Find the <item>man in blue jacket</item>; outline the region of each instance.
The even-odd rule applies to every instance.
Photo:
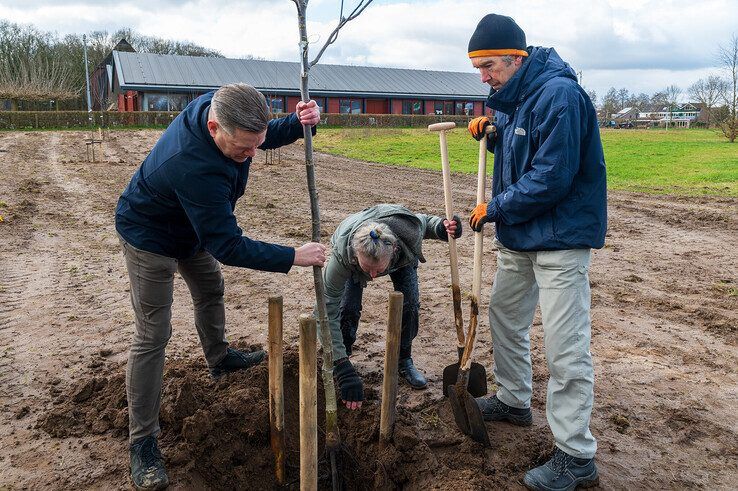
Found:
[[[589,429],[594,379],[590,347],[591,338],[589,271],[591,249],[603,247],[606,229],[606,170],[595,110],[585,91],[578,84],[574,72],[552,48],[527,47],[523,30],[509,17],[491,14],[482,18],[469,42],[469,56],[474,67],[480,70],[481,81],[492,86],[486,105],[496,112],[496,132],[488,140],[488,149],[494,153],[493,192],[490,202],[476,206],[469,221],[473,229],[480,230],[485,222],[496,223],[497,268],[491,295],[489,317],[494,349],[494,374],[499,390],[494,396],[477,400],[485,419],[527,426],[532,423],[531,403],[532,381],[529,334],[537,302],[541,307],[547,363],[550,374],[545,412],[557,446],[550,461],[525,473],[524,482],[531,490],[571,490],[596,484],[599,478],[594,461],[596,442]],[[469,122],[469,130],[477,140],[484,138],[489,119],[481,116]]]
[[[257,148],[269,149],[292,143],[303,135],[303,126],[313,126],[320,121],[316,102],[298,103],[295,114],[272,121],[264,96],[247,84],[231,84],[197,98],[172,122],[133,176],[119,200],[116,211],[116,229],[120,236],[130,281],[130,290],[136,327],[129,355],[126,375],[132,481],[137,489],[162,489],[169,484],[157,440],[160,429],[158,420],[165,351],[171,332],[171,314],[174,274],[178,271],[187,284],[193,300],[196,327],[211,375],[217,377],[258,364],[265,358],[265,351],[246,353],[229,347],[225,335],[224,283],[220,263],[265,271],[286,273],[294,266],[324,266],[325,246],[313,242],[295,248],[253,240],[243,235],[234,215],[235,203],[244,193],[251,161]]]

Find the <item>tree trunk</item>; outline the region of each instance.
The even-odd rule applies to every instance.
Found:
[[[322,374],[325,393],[326,419],[326,448],[330,451],[336,450],[340,445],[340,436],[337,421],[337,408],[336,395],[333,377],[333,363],[332,338],[327,318],[327,312],[324,293],[325,289],[322,273],[322,268],[315,266],[313,272],[316,300],[323,359]],[[312,220],[312,241],[317,242],[321,241],[320,214],[313,159],[312,132],[310,127],[303,126],[306,170]],[[301,57],[301,98],[305,102],[310,100],[308,85],[308,79],[310,67],[308,57],[308,44],[305,9],[298,7],[298,17],[300,37]]]

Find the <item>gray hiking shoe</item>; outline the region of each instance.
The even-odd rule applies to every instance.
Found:
[[[130,447],[130,456],[131,476],[134,486],[138,490],[161,490],[167,487],[169,483],[164,464],[162,455],[159,451],[156,438],[152,436],[148,436],[135,441]]]
[[[532,413],[530,408],[515,408],[502,402],[494,395],[488,398],[481,397],[475,399],[485,421],[505,421],[520,426],[530,426],[532,423]]]
[[[593,458],[589,459],[576,458],[556,448],[553,456],[548,462],[527,472],[524,477],[524,484],[529,490],[544,491],[573,491],[578,488],[590,488],[599,485],[598,472]]]
[[[259,350],[247,353],[229,347],[224,358],[216,365],[210,368],[210,373],[213,378],[219,378],[227,373],[250,368],[262,362],[266,356],[265,350]]]

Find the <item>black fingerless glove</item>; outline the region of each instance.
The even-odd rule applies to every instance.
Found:
[[[348,358],[344,358],[336,362],[333,373],[339,387],[341,400],[348,402],[359,402],[364,400],[363,384],[360,377],[351,363]]]
[[[438,224],[436,228],[436,234],[441,240],[448,241],[448,235],[442,219]],[[455,232],[454,237],[456,240],[462,236],[462,226],[460,217],[458,215],[454,215],[451,221],[455,221],[457,228]]]

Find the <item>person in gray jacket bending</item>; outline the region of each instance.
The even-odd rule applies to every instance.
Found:
[[[347,217],[339,225],[331,238],[332,254],[324,272],[327,314],[332,337],[334,364],[334,375],[338,383],[341,398],[348,409],[359,409],[364,398],[362,380],[349,360],[355,340],[362,306],[362,294],[367,282],[379,276],[390,275],[395,290],[402,292],[404,296],[399,364],[399,375],[415,389],[427,388],[427,380],[415,366],[411,357],[412,342],[418,331],[419,295],[417,268],[419,262],[426,262],[422,252],[422,240],[427,239],[448,240],[448,234],[453,234],[456,239],[461,236],[461,224],[458,215],[449,220],[425,214],[416,214],[401,205],[391,204],[379,204]]]

